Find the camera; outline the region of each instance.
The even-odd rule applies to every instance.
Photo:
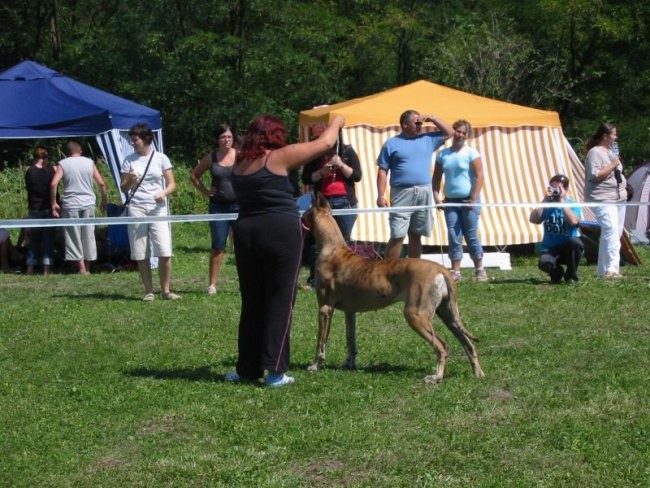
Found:
[[[622,182],[622,177],[621,172],[618,168],[614,170],[614,174],[616,182],[620,185]]]
[[[549,198],[553,200],[557,200],[562,195],[562,191],[560,187],[555,187],[549,186],[547,189],[547,194]]]

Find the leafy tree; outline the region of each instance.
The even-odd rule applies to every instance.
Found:
[[[287,122],[290,136],[296,135],[297,111],[364,95],[422,78],[479,94],[560,111],[567,135],[583,139],[601,120],[612,120],[620,128],[622,153],[630,163],[642,161],[650,151],[649,125],[650,45],[650,3],[627,0],[522,0],[516,3],[499,0],[455,0],[424,2],[413,0],[312,0],[306,3],[287,0],[153,0],[137,3],[120,0],[6,0],[0,4],[0,70],[26,59],[33,59],[81,81],[162,111],[167,152],[190,165],[211,145],[212,127],[223,120],[242,130],[257,113],[274,112]]]

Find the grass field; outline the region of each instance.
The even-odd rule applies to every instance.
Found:
[[[13,487],[385,487],[650,487],[650,305],[650,250],[638,247],[643,266],[622,268],[626,279],[608,282],[594,278],[594,266],[582,266],[580,285],[550,286],[535,266],[535,257],[515,259],[512,271],[488,270],[494,281],[484,285],[465,280],[459,284],[461,312],[469,329],[482,339],[477,346],[486,378],[476,380],[459,344],[435,322],[452,348],[445,381],[432,387],[421,380],[434,369],[433,350],[405,326],[399,305],[359,316],[359,371],[351,372],[337,368],[346,356],[342,314],[337,314],[329,343],[327,369],[315,374],[305,371],[315,352],[316,304],[313,292],[299,291],[292,335],[292,370],[297,383],[281,389],[223,383],[223,373],[234,369],[239,301],[237,279],[232,258],[227,261],[216,298],[206,295],[208,233],[205,224],[176,224],[173,289],[183,295],[182,301],[143,303],[138,273],[38,276],[0,275],[0,486]]]

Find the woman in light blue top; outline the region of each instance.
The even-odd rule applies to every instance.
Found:
[[[447,203],[455,203],[472,204],[480,202],[480,194],[484,181],[484,175],[482,161],[480,155],[476,149],[466,144],[466,140],[471,134],[471,124],[464,120],[458,120],[453,125],[453,137],[451,147],[442,150],[437,157],[432,181],[435,204]],[[452,265],[452,274],[455,282],[461,279],[460,266],[463,252],[462,247],[464,235],[467,242],[468,251],[474,263],[476,280],[483,282],[489,280],[482,265],[483,251],[478,235],[478,229],[480,210],[479,205],[464,205],[444,207],[445,219],[448,230],[448,252]],[[443,202],[440,195],[441,183],[443,175],[445,180],[444,191],[445,198]]]

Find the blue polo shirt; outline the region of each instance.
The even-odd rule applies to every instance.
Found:
[[[389,139],[383,145],[377,160],[377,165],[389,172],[390,186],[406,186],[431,185],[431,167],[433,153],[443,144],[446,138],[441,131],[420,134],[414,137],[406,137],[400,134]]]

